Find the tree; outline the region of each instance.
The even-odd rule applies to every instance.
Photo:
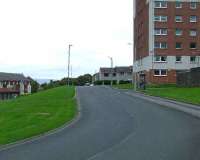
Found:
[[[77,85],[83,86],[84,85],[87,83],[92,83],[92,75],[88,74],[84,74],[86,75],[79,76],[77,79]]]
[[[30,77],[27,78],[30,80],[31,88],[31,92],[34,93],[38,92],[39,86],[40,86],[39,83]]]

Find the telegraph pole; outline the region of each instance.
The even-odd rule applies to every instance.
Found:
[[[111,87],[113,84],[113,77],[112,79],[113,75],[112,71],[113,69],[113,58],[111,57],[107,57],[110,59],[111,63]]]
[[[68,72],[67,85],[68,87],[70,84],[70,78],[69,80],[70,76],[70,60],[71,52],[70,54],[71,50],[72,44],[69,44],[68,48],[69,46],[68,51]]]

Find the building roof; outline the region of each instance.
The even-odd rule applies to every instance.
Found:
[[[19,93],[21,91],[17,90],[16,90],[8,88],[0,88],[0,93]]]
[[[128,73],[132,73],[133,69],[132,66],[127,66],[129,67],[125,66],[121,66],[123,67],[115,67],[116,72],[118,73],[123,72]]]
[[[120,66],[122,67],[108,68],[100,68],[100,72],[103,73],[118,73],[123,72],[128,73],[132,73],[133,69],[132,66]]]
[[[100,72],[103,73],[114,73],[115,71],[115,69],[113,68],[100,68]]]
[[[9,73],[0,72],[0,81],[31,81],[22,74],[10,73]]]

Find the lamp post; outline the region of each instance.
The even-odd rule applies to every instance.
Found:
[[[70,76],[70,60],[71,52],[70,54],[71,50],[72,44],[69,44],[68,47],[69,47],[68,50],[68,72],[67,85],[68,87],[70,84],[70,78],[69,80]]]
[[[111,63],[111,87],[113,84],[113,77],[112,79],[113,75],[112,71],[113,69],[113,58],[109,56],[108,58],[110,59]]]

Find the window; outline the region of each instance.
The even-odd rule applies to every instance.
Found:
[[[154,19],[155,22],[167,22],[167,16],[155,16]]]
[[[196,56],[192,56],[191,55],[190,60],[191,63],[195,63],[196,61]]]
[[[104,77],[109,77],[109,73],[104,73]]]
[[[177,8],[182,8],[182,3],[180,1],[176,1],[175,6]]]
[[[181,62],[182,61],[182,57],[180,56],[176,56],[176,62]]]
[[[154,48],[157,49],[167,49],[167,43],[165,42],[155,42]]]
[[[167,35],[167,29],[161,28],[156,28],[155,31],[155,35]]]
[[[175,22],[183,22],[183,17],[181,16],[175,16]]]
[[[155,62],[167,62],[167,56],[155,56],[154,59]]]
[[[182,43],[178,42],[176,42],[176,49],[181,49],[182,47]]]
[[[114,76],[112,77],[116,77],[116,73],[111,74]]]
[[[167,70],[163,69],[158,69],[154,70],[154,76],[167,76]]]
[[[176,31],[176,36],[181,36],[183,34],[183,30],[177,28]]]
[[[165,1],[155,1],[155,8],[167,8],[167,2]]]
[[[195,29],[191,29],[190,32],[190,36],[197,36],[197,30]]]
[[[194,42],[190,43],[190,49],[196,49],[196,44],[197,43]]]
[[[197,16],[193,15],[191,16],[190,17],[190,22],[197,22]]]
[[[120,72],[120,75],[124,76],[126,74],[124,72]]]
[[[190,2],[190,9],[196,9],[197,7],[197,3],[195,2]]]

